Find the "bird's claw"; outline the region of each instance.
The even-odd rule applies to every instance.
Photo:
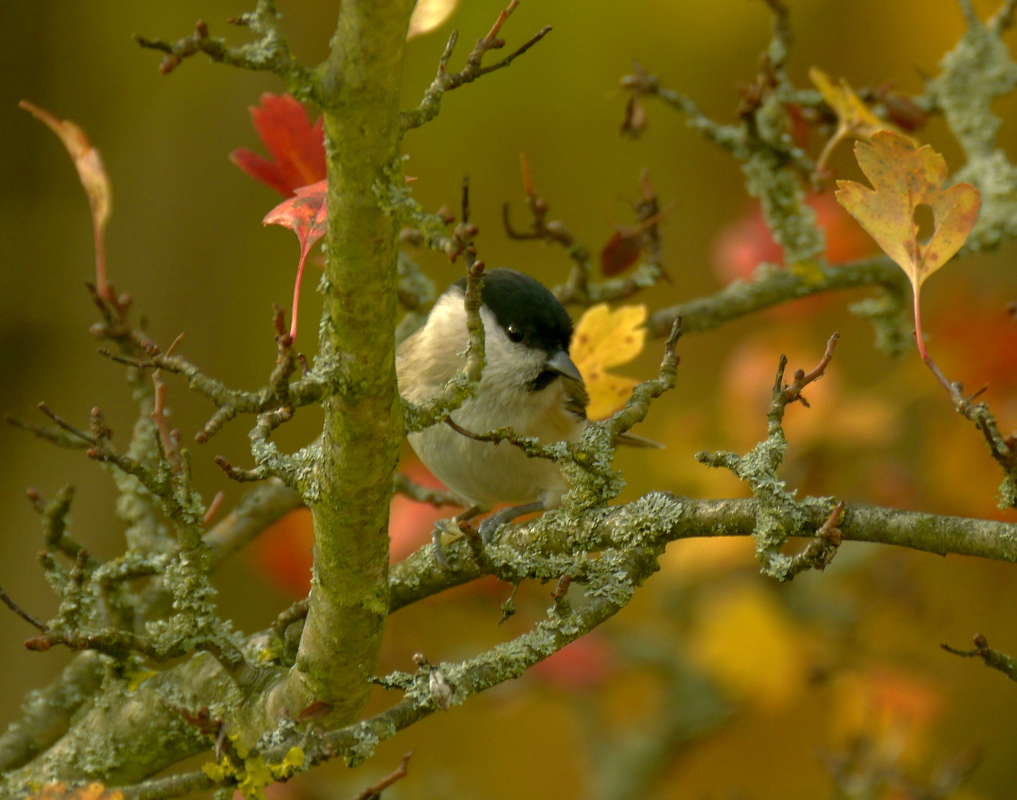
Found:
[[[486,519],[482,521],[478,527],[478,531],[482,542],[485,546],[491,543],[494,535],[503,523],[498,514],[493,514]]]

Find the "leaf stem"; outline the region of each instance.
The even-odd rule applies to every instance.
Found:
[[[917,287],[913,291],[914,301],[914,306],[915,324],[916,328],[915,333],[916,343],[923,361],[929,363],[929,357],[925,347],[921,328],[919,292]]]
[[[290,337],[291,341],[295,341],[297,335],[298,315],[298,310],[300,290],[305,263],[310,248],[305,246],[301,248],[301,254],[295,281],[292,305]]]

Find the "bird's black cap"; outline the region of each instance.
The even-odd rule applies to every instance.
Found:
[[[503,328],[509,330],[510,326],[522,336],[522,344],[551,354],[561,349],[568,353],[572,330],[572,321],[563,305],[549,290],[536,280],[524,274],[508,268],[495,268],[485,272],[483,279],[482,301]],[[463,278],[453,284],[465,292],[467,280]]]

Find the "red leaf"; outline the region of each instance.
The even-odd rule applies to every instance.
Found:
[[[230,153],[230,159],[246,173],[276,190],[285,197],[292,195],[297,188],[323,180],[326,175],[323,123],[321,116],[312,127],[304,107],[293,96],[264,93],[259,106],[251,106],[250,111],[257,133],[274,160],[268,160],[249,150],[241,148]]]
[[[291,229],[297,236],[301,246],[300,257],[294,291],[290,337],[295,340],[297,332],[297,321],[300,285],[305,262],[309,250],[327,231],[327,181],[323,179],[315,183],[295,189],[295,196],[274,207],[263,219],[263,224],[277,224]]]
[[[610,642],[602,633],[592,632],[572,642],[546,659],[536,664],[530,671],[531,675],[560,690],[583,691],[597,688],[605,683],[618,668],[618,659]]]
[[[642,250],[642,229],[636,229],[635,233],[626,229],[616,229],[601,252],[601,265],[603,274],[609,278],[622,272],[638,260]]]

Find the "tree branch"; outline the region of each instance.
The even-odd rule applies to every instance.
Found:
[[[258,0],[255,10],[241,15],[229,21],[249,28],[260,37],[251,43],[235,47],[228,46],[224,37],[210,38],[207,23],[198,20],[193,33],[170,44],[160,39],[147,39],[136,35],[135,39],[140,46],[166,53],[159,66],[161,74],[169,74],[186,58],[201,52],[216,62],[239,68],[272,72],[283,80],[292,94],[303,100],[316,100],[316,82],[312,73],[290,54],[288,44],[277,23],[279,15],[272,0]]]
[[[403,433],[402,406],[396,385],[394,327],[398,294],[398,220],[385,212],[375,187],[392,179],[393,164],[398,164],[401,133],[398,104],[404,46],[412,0],[380,4],[370,0],[348,0],[341,5],[330,57],[321,69],[319,98],[325,122],[328,177],[328,256],[323,280],[324,308],[319,347],[321,359],[327,362],[349,357],[349,390],[323,399],[325,418],[320,457],[314,468],[314,484],[309,494],[314,520],[315,576],[295,667],[269,700],[269,718],[275,718],[282,707],[299,709],[321,700],[332,706],[331,724],[350,721],[360,712],[370,692],[367,677],[374,671],[388,607],[388,506]]]

